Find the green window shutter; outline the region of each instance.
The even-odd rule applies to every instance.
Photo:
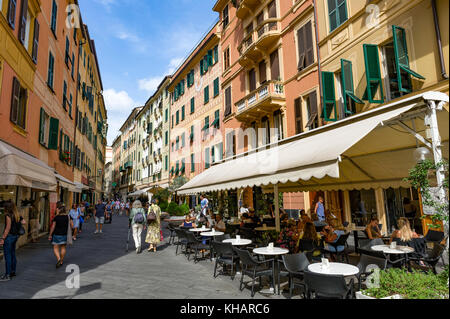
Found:
[[[183,133],[181,139],[182,148],[186,147],[185,146],[185,133]]]
[[[342,88],[344,99],[344,110],[347,115],[353,115],[353,112],[350,107],[348,98],[359,104],[365,104],[362,100],[355,96],[354,91],[353,77],[352,70],[352,62],[347,60],[341,59],[341,70],[342,84]]]
[[[185,119],[185,107],[183,104],[181,112],[181,121],[184,121]]]
[[[194,126],[192,125],[191,127],[190,140],[192,143],[194,140]]]
[[[206,86],[204,89],[204,102],[206,105],[209,101],[209,86]]]
[[[215,161],[215,146],[212,146],[211,149],[211,161],[214,165]]]
[[[191,107],[190,112],[192,115],[195,111],[195,99],[193,96],[191,99]]]
[[[410,75],[420,79],[425,80],[423,76],[410,69],[406,37],[406,33],[404,29],[400,27],[393,25],[393,34],[394,48],[397,76],[398,85],[401,92],[409,93],[411,91],[404,87],[402,75],[406,72],[407,76],[407,81],[410,82]],[[410,85],[407,86],[411,87]]]
[[[213,126],[217,129],[221,128],[220,127],[220,111],[218,110],[216,111],[215,112],[215,118]]]
[[[165,134],[165,146],[169,145],[168,144],[168,131],[166,131]]]
[[[209,148],[206,148],[205,151],[205,169],[208,169],[210,166],[210,153]]]
[[[54,67],[54,57],[51,52],[49,55],[48,76],[48,80],[47,83],[49,87],[53,89]]]
[[[323,116],[326,121],[337,121],[337,105],[335,96],[334,73],[330,72],[322,72],[322,79],[323,93],[324,103]],[[330,118],[334,111],[334,119]]]
[[[62,159],[63,149],[63,140],[64,136],[63,131],[64,130],[60,129],[59,140],[59,158]]]
[[[366,71],[367,87],[363,99],[367,100],[371,103],[384,103],[384,97],[383,90],[379,57],[378,50],[378,46],[370,44],[365,44],[363,45],[365,64]],[[380,90],[380,99],[376,100],[375,98],[378,87]]]
[[[45,124],[45,112],[43,108],[41,108],[40,111],[40,120],[39,137],[39,142],[40,144],[46,146],[44,145],[45,141],[45,132],[44,128]]]
[[[179,123],[179,111],[177,111],[176,114],[176,125],[180,124]]]
[[[165,171],[168,171],[169,167],[169,165],[168,156],[165,156]]]
[[[214,53],[213,51],[214,57],[214,64],[216,64],[219,60],[218,46],[216,45],[214,48]]]
[[[63,86],[63,107],[66,111],[67,109],[67,85],[66,81],[64,81]]]
[[[169,116],[168,113],[169,110],[167,108],[165,111],[165,121],[167,124]]]
[[[203,58],[200,62],[200,75],[203,76],[204,74],[204,68],[203,63],[204,65],[204,61]]]
[[[219,94],[219,78],[216,78],[214,81],[214,97],[218,96]]]
[[[205,55],[203,61],[204,61],[203,63],[204,73],[206,74],[208,71],[209,64],[208,64],[209,62],[208,55]]]
[[[55,118],[50,118],[49,137],[48,149],[53,150],[57,150],[58,148],[58,138],[59,124],[59,120]],[[62,131],[61,129],[61,133],[62,135]]]
[[[195,154],[191,154],[191,172],[195,172]]]
[[[57,10],[58,8],[55,0],[53,0],[52,10],[51,25],[51,29],[55,34],[56,32],[57,14]]]
[[[223,143],[219,143],[218,146],[219,155],[218,153],[219,158],[219,161],[222,161],[223,159]]]
[[[213,64],[213,50],[209,50],[207,55],[208,67],[213,66],[214,62]]]

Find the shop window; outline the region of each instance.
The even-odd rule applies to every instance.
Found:
[[[376,200],[375,191],[372,189],[368,190],[354,190],[349,192],[352,221],[357,226],[366,226],[373,215],[377,216]]]

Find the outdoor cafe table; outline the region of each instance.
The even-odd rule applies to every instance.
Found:
[[[206,237],[211,237],[220,236],[224,235],[224,232],[216,231],[212,232],[212,231],[208,232],[203,232],[199,235]],[[212,245],[212,241],[210,241],[211,261],[212,259],[214,254],[213,252]]]
[[[255,254],[267,256],[273,256],[275,260],[274,261],[274,271],[273,269],[274,280],[275,282],[278,278],[278,270],[279,272],[278,265],[278,256],[283,255],[289,254],[289,250],[277,247],[273,247],[273,249],[269,249],[268,247],[264,247],[260,248],[255,248],[253,251]],[[270,293],[272,292],[277,293],[276,291],[276,287],[272,287],[274,288],[270,288]]]
[[[331,275],[336,275],[351,276],[356,275],[360,272],[359,271],[358,267],[352,265],[341,263],[330,262],[328,268],[322,268],[322,263],[317,263],[308,265],[308,270],[314,273],[324,274]]]
[[[230,243],[234,246],[241,246],[250,245],[252,242],[252,240],[246,239],[242,239],[242,237],[239,241],[236,239],[227,239],[222,242],[225,243]]]
[[[375,245],[377,246],[373,246],[370,248],[374,251],[381,252],[385,255],[387,255],[386,259],[390,262],[392,263],[389,257],[388,259],[388,256],[392,254],[395,255],[405,255],[405,262],[407,265],[408,259],[408,254],[413,253],[414,249],[410,247],[406,246],[402,246],[396,245],[398,246],[394,249],[389,246],[391,245]]]
[[[188,231],[195,232],[207,232],[211,230],[210,228],[193,228]]]

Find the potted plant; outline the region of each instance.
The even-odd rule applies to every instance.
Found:
[[[448,278],[448,265],[443,272],[437,275],[430,272],[426,273],[416,270],[409,272],[404,269],[399,269],[393,268],[386,270],[379,271],[379,277],[376,275],[376,283],[372,282],[374,286],[362,291],[356,292],[356,299],[449,299]]]

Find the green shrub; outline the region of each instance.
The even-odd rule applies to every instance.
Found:
[[[169,204],[167,203],[169,202],[162,201],[159,205],[161,209],[162,212],[166,212]]]
[[[176,215],[176,211],[178,206],[176,203],[172,202],[169,205],[168,203],[167,212],[171,215]]]
[[[188,214],[189,212],[189,206],[187,204],[183,204],[179,206],[177,206],[176,211],[176,215],[179,216],[184,216]]]
[[[400,295],[406,299],[439,299],[448,298],[449,293],[448,286],[448,272],[443,274],[435,275],[432,273],[426,273],[415,270],[412,272],[402,269],[393,269],[380,271],[380,288],[371,288],[364,291],[365,294],[379,299],[389,297],[395,295]]]

